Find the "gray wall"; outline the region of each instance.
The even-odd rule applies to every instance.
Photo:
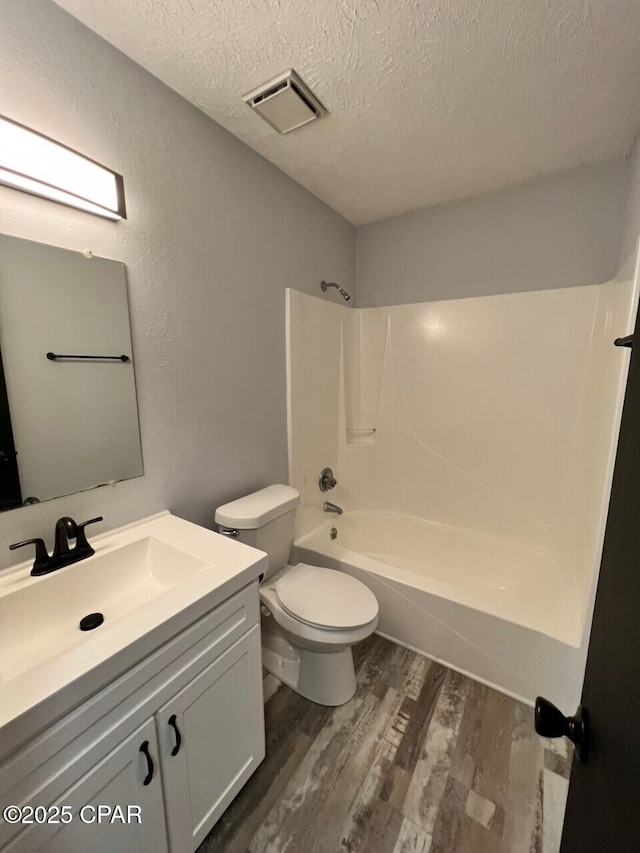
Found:
[[[116,224],[0,186],[0,232],[122,260],[127,266],[145,470],[143,478],[0,515],[0,567],[16,560],[6,549],[10,541],[45,534],[51,546],[54,519],[68,513],[81,520],[102,513],[107,529],[165,508],[196,522],[212,525],[214,506],[242,492],[287,478],[285,366],[285,287],[293,287],[319,296],[320,279],[338,280],[349,289],[354,289],[354,229],[350,224],[123,55],[48,0],[4,0],[0,6],[0,95],[2,113],[65,143],[120,172],[125,178],[128,220]]]
[[[618,268],[630,169],[628,162],[621,162],[585,167],[497,192],[441,206],[427,208],[357,228],[357,305],[367,307],[602,283],[614,277]]]
[[[640,137],[639,135],[629,158],[630,166],[629,188],[624,233],[622,241],[620,268],[620,277],[629,278],[633,276],[639,256],[638,251],[640,232]]]

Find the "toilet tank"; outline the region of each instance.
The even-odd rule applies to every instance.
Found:
[[[292,487],[278,483],[219,507],[214,516],[219,530],[237,530],[237,540],[267,553],[269,558],[269,567],[264,578],[272,576],[284,566],[288,560],[293,540],[295,511],[301,500],[298,491]]]

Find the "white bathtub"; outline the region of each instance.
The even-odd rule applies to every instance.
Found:
[[[376,595],[380,604],[379,632],[397,642],[417,650],[525,702],[532,703],[537,695],[544,695],[572,713],[579,701],[585,652],[583,642],[584,617],[561,573],[550,555],[497,538],[420,520],[367,512],[347,512],[341,516],[334,516],[294,543],[294,559],[345,571],[363,581]],[[329,532],[334,526],[339,534],[333,541]]]

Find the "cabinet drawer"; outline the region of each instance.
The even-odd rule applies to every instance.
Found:
[[[0,769],[0,803],[33,804],[47,805],[42,798],[46,793],[50,804],[155,712],[171,697],[259,622],[258,583],[253,583],[229,599],[102,690],[44,732],[4,762]]]

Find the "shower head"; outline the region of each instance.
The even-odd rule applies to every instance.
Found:
[[[327,282],[323,280],[321,283],[321,289],[326,292],[329,287],[333,287],[337,289],[347,303],[351,298],[350,294],[335,282]]]

